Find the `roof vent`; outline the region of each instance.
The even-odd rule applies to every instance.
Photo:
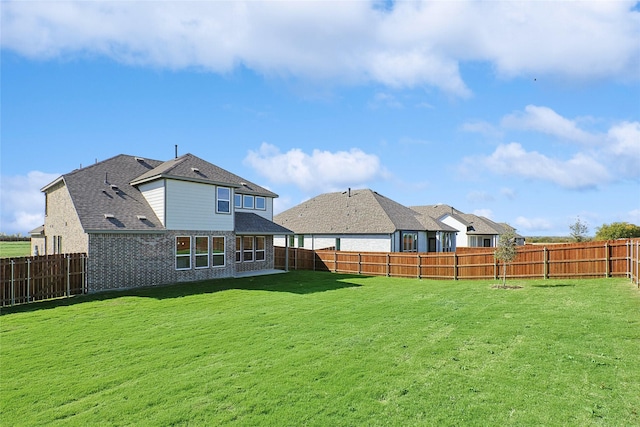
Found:
[[[249,185],[245,182],[241,182],[240,184],[243,186],[247,187]]]
[[[191,170],[196,173],[200,173],[200,170],[198,168],[194,167],[192,167]]]
[[[135,159],[137,162],[144,163],[145,161],[145,159],[140,157],[135,157]]]
[[[111,189],[112,189],[116,191],[120,190],[119,189],[119,187],[117,185],[113,184],[110,185]]]
[[[111,219],[115,218],[114,214],[104,214],[104,218],[107,219]]]
[[[143,221],[147,219],[145,215],[137,215],[137,219]]]

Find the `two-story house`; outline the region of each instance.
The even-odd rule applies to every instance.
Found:
[[[126,288],[236,276],[240,274],[270,271],[274,269],[273,236],[292,234],[289,230],[273,222],[273,201],[276,194],[191,154],[187,154],[166,162],[125,155],[121,155],[63,175],[42,189],[45,195],[45,225],[36,232],[32,253],[45,254],[84,252],[88,255],[87,282],[89,292],[109,289]]]

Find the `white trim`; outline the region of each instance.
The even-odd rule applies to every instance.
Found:
[[[209,236],[194,236],[194,269],[205,269],[209,268],[210,261],[209,257],[210,253],[210,241]],[[207,248],[205,254],[198,254],[198,240],[203,238],[207,239]],[[198,258],[203,259],[201,258],[206,257],[207,262],[205,266],[198,266]]]
[[[175,265],[175,269],[179,271],[191,270],[191,266],[192,244],[192,236],[176,236],[175,239],[174,251]],[[178,238],[189,238],[189,252],[188,256],[184,254],[178,255]],[[187,258],[189,261],[189,267],[185,268],[178,268],[178,257],[183,258]]]

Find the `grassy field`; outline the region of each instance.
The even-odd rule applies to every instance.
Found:
[[[0,325],[0,417],[3,425],[250,425],[366,426],[457,425],[597,425],[620,426],[640,425],[640,292],[626,279],[511,281],[522,289],[492,289],[492,282],[373,278],[309,272],[292,272],[275,276],[213,281],[82,297],[3,310]]]
[[[30,256],[31,247],[31,243],[28,241],[0,241],[0,258],[13,257],[17,257]]]

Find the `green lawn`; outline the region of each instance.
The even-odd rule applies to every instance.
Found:
[[[31,246],[31,242],[27,241],[0,241],[0,258],[17,257],[21,257],[30,256]]]
[[[274,276],[203,282],[119,293],[108,293],[5,309],[0,320],[0,417],[3,425],[188,425],[297,426],[526,425],[621,426],[640,425],[640,291],[626,279],[510,281],[523,289],[492,289],[492,282],[373,278],[309,272],[293,272]]]

